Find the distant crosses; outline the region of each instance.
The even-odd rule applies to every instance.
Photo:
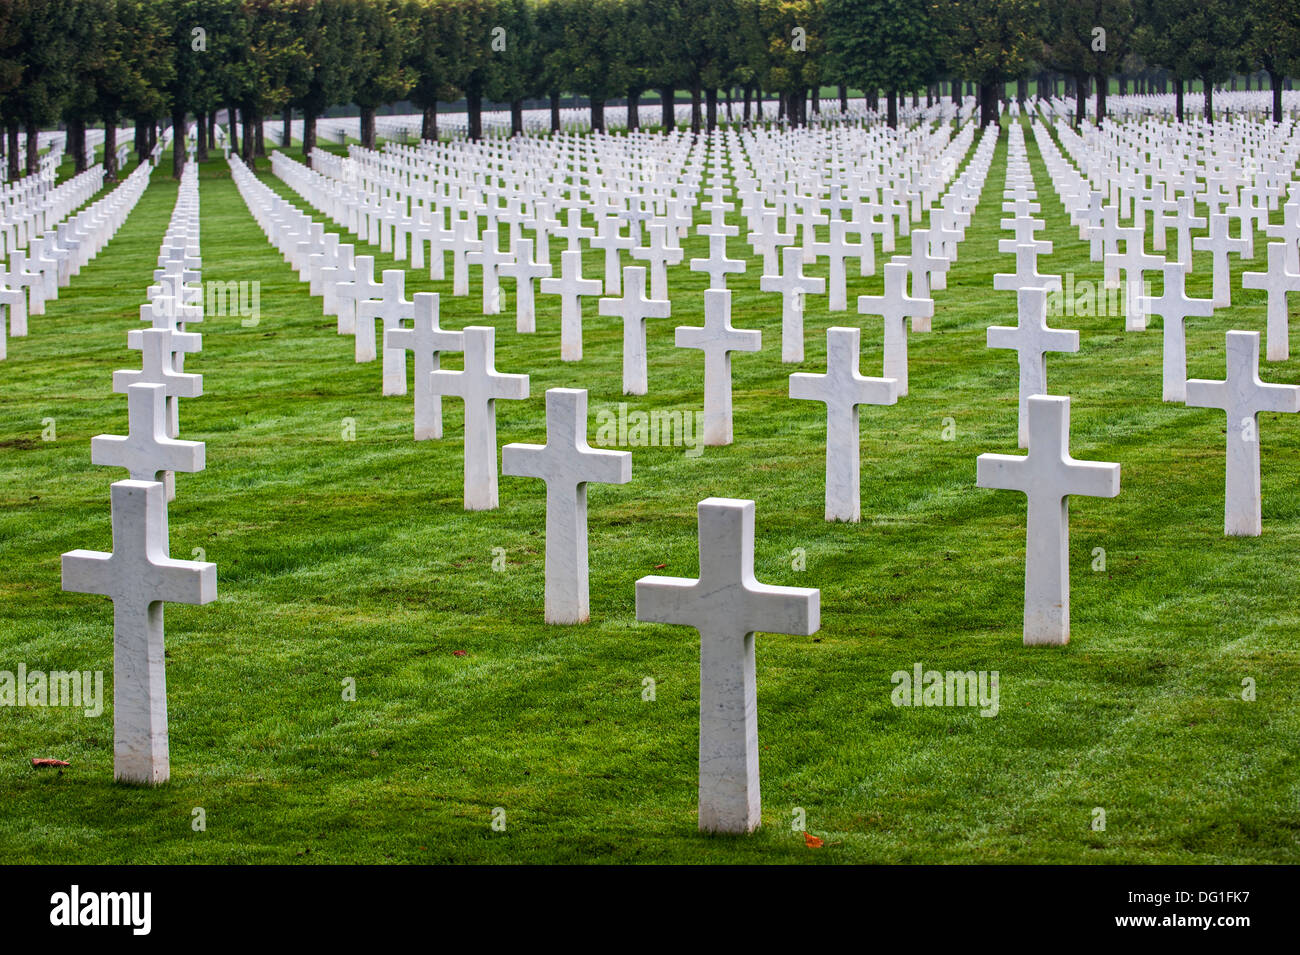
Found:
[[[1028,417],[1028,401],[1031,396],[1047,394],[1045,353],[1050,352],[1077,352],[1079,347],[1079,332],[1075,330],[1057,330],[1048,327],[1046,316],[1047,289],[1040,287],[1027,287],[1017,291],[1017,327],[991,326],[987,329],[987,347],[1012,349],[1018,352],[1019,382],[1018,442],[1021,448],[1028,447],[1029,430]]]
[[[622,317],[624,326],[623,345],[623,394],[642,395],[647,393],[648,384],[647,367],[646,318],[670,318],[671,306],[670,302],[645,298],[646,270],[643,266],[627,266],[624,271],[622,299],[601,298],[598,303],[599,315]]]
[[[1213,285],[1212,300],[1216,308],[1231,306],[1231,290],[1229,253],[1243,254],[1248,244],[1244,238],[1231,238],[1229,217],[1225,214],[1211,214],[1210,219],[1210,230],[1207,236],[1196,237],[1193,241],[1193,249],[1212,252],[1213,272]]]
[[[1162,295],[1158,298],[1143,296],[1136,305],[1144,315],[1157,314],[1163,318],[1163,350],[1162,399],[1169,402],[1185,401],[1186,367],[1186,337],[1185,318],[1190,317],[1211,317],[1215,308],[1211,300],[1188,298],[1185,292],[1185,269],[1179,261],[1165,263]]]
[[[551,624],[573,624],[586,622],[590,616],[586,486],[589,482],[623,484],[631,480],[632,456],[629,452],[591,449],[587,441],[587,394],[586,390],[554,388],[546,392],[547,445],[507,444],[502,448],[502,472],[507,475],[539,478],[546,482],[545,601],[545,622]]]
[[[1286,262],[1288,252],[1287,243],[1270,243],[1267,247],[1267,273],[1245,272],[1241,275],[1243,289],[1267,289],[1267,333],[1266,358],[1271,361],[1282,361],[1289,359],[1289,316],[1287,294],[1293,292],[1300,292],[1300,275],[1288,269]]]
[[[370,362],[376,358],[376,318],[381,319],[383,332],[382,394],[386,396],[407,394],[405,357],[401,349],[389,347],[386,342],[388,333],[404,328],[403,321],[414,317],[414,302],[404,298],[405,269],[384,270],[382,277],[382,290],[380,298],[361,301],[357,304],[357,311],[354,355],[357,362]]]
[[[436,370],[430,374],[433,394],[461,397],[464,402],[464,505],[467,510],[495,509],[498,505],[498,479],[495,401],[499,399],[522,400],[529,396],[529,379],[527,375],[497,373],[494,364],[494,327],[469,326],[463,330],[464,371]]]
[[[754,632],[811,635],[820,627],[820,592],[815,589],[776,587],[758,583],[754,575],[755,511],[754,501],[710,498],[698,504],[699,579],[647,576],[636,582],[636,620],[696,627],[700,634],[699,827],[702,831],[747,834],[761,823]]]
[[[908,265],[904,263],[890,262],[884,264],[884,294],[880,296],[859,296],[857,306],[859,314],[880,315],[884,321],[884,378],[894,378],[898,383],[898,395],[904,397],[908,392],[908,374],[906,318],[911,317],[915,323],[919,319],[927,319],[933,316],[934,300],[913,298],[907,294]]]
[[[435,293],[416,293],[413,299],[414,326],[410,329],[396,328],[385,332],[385,355],[391,350],[399,356],[402,376],[405,380],[405,351],[411,351],[414,356],[414,441],[440,439],[442,435],[441,398],[433,389],[432,372],[439,370],[441,353],[461,351],[463,346],[463,332],[440,329],[439,324],[439,296]]]
[[[520,238],[515,242],[514,258],[499,266],[498,271],[501,276],[514,278],[516,282],[516,332],[521,333],[531,333],[535,331],[535,299],[533,279],[550,277],[552,270],[550,264],[536,261],[533,257],[534,244],[532,238]]]
[[[603,287],[601,281],[584,279],[582,275],[582,254],[580,250],[570,249],[561,253],[561,278],[543,278],[539,287],[543,294],[558,294],[561,298],[561,359],[565,361],[581,360],[583,352],[581,304],[581,296],[599,296]]]
[[[1262,411],[1300,413],[1300,386],[1263,383],[1259,377],[1259,332],[1235,331],[1226,332],[1226,381],[1192,380],[1186,383],[1187,406],[1192,407],[1217,408],[1226,411],[1227,419],[1225,506],[1225,536],[1258,536],[1262,533],[1260,455],[1257,414]]]
[[[893,379],[863,377],[859,371],[860,330],[856,328],[833,327],[827,330],[827,372],[823,374],[794,373],[790,376],[789,393],[792,399],[819,401],[825,403],[827,416],[825,510],[826,521],[860,521],[860,438],[858,406],[862,404],[889,405],[897,403],[897,382]]]
[[[782,296],[782,362],[803,362],[804,354],[804,332],[803,319],[807,293],[821,294],[825,288],[825,280],[819,277],[804,276],[802,272],[803,258],[803,248],[791,246],[782,249],[783,271],[778,275],[763,275],[760,279],[760,291],[779,292]]]
[[[62,554],[62,589],[69,592],[88,593],[111,597],[114,604],[114,772],[117,781],[156,785],[169,779],[169,743],[167,719],[163,603],[208,604],[217,598],[216,564],[176,560],[169,558],[166,505],[162,483],[126,480],[111,485],[113,553],[77,550]]]
[[[1120,464],[1077,461],[1069,453],[1069,397],[1037,395],[1029,398],[1029,449],[1027,457],[984,453],[977,459],[977,487],[1020,491],[1028,497],[1024,622],[1024,644],[1067,644],[1069,637],[1069,557],[1068,496],[1116,497],[1120,489]]]
[[[675,345],[681,348],[696,348],[703,351],[705,356],[703,446],[724,446],[732,443],[732,394],[731,353],[735,351],[756,352],[761,349],[761,332],[757,330],[740,330],[731,326],[731,291],[724,289],[711,289],[705,291],[705,322],[702,327],[680,326],[675,331]]]

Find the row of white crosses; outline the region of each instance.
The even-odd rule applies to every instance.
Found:
[[[0,263],[0,359],[7,358],[7,338],[28,336],[28,317],[44,315],[46,302],[57,300],[59,287],[66,287],[114,236],[132,210],[148,184],[153,167],[144,162],[111,193],[60,221],[47,218],[34,219],[30,224],[32,231],[42,224],[50,227],[39,235],[33,231],[13,237],[14,244],[25,243],[26,251],[11,246],[5,263]],[[87,188],[95,179],[84,179]]]
[[[182,305],[186,282],[197,281],[199,240],[198,167],[188,163],[183,174],[174,211],[160,251],[155,279],[163,283],[150,289],[150,301],[140,312],[152,327],[128,332],[129,343],[142,351],[143,369],[114,372],[113,389],[128,396],[128,435],[99,435],[90,442],[93,464],[126,469],[130,478],[111,484],[112,552],[77,550],[62,555],[63,590],[107,596],[113,600],[114,779],[122,782],[155,785],[167,782],[170,772],[165,663],[164,604],[171,603],[206,604],[216,599],[216,566],[212,563],[172,559],[169,553],[167,471],[197,472],[205,466],[205,444],[176,439],[167,403],[201,394],[201,376],[179,372],[176,363],[184,353],[199,351],[199,335],[184,331],[182,320],[201,321],[201,306]]]

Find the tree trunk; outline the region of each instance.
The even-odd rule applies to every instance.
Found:
[[[848,89],[846,84],[842,83],[838,85],[838,92],[840,108],[841,113],[848,113]]]
[[[303,126],[302,149],[304,158],[310,167],[311,154],[316,145],[317,139],[317,114],[313,108],[303,108]]]
[[[8,122],[6,131],[7,145],[7,178],[11,183],[19,178],[21,173],[18,162],[20,126],[18,120],[12,119]]]
[[[1175,90],[1175,96],[1176,118],[1179,123],[1184,122],[1184,80],[1181,78],[1175,78],[1174,82]]]
[[[962,100],[961,93],[961,84],[960,80],[954,79],[951,82],[951,100],[954,105],[960,105]]]
[[[376,110],[374,106],[361,106],[360,111],[360,145],[366,149],[374,149],[376,136],[375,118]]]
[[[551,130],[552,134],[561,132],[561,116],[560,109],[561,97],[559,91],[552,91],[549,95],[550,114],[551,122]]]
[[[636,91],[629,91],[627,95],[627,127],[629,131],[634,131],[639,129],[639,105],[640,93]]]
[[[589,98],[591,127],[593,132],[605,132],[605,121],[604,117],[605,109],[605,101],[602,97],[594,96]]]
[[[238,122],[236,110],[233,106],[226,106],[227,115],[228,141],[231,152],[237,155],[239,154],[239,147]]]
[[[104,148],[105,152],[103,164],[105,172],[104,177],[104,182],[115,182],[117,178],[116,143],[116,115],[107,115],[104,119],[105,133]],[[17,125],[16,121],[11,124],[10,141],[12,152],[11,164],[16,174]]]
[[[745,86],[743,89],[743,123],[748,124],[751,118],[751,87]]]
[[[661,110],[661,124],[664,131],[672,131],[675,127],[675,117],[674,102],[675,90],[671,87],[660,88]]]
[[[1086,105],[1087,87],[1085,77],[1081,74],[1074,74],[1073,81],[1076,102],[1075,119],[1074,124],[1076,128],[1080,126],[1086,115]]]
[[[253,123],[254,139],[254,153],[255,157],[266,158],[266,152],[264,138],[264,118],[259,109],[253,114],[254,124]]]
[[[1282,114],[1282,93],[1281,78],[1278,73],[1273,70],[1269,70],[1268,73],[1272,97],[1272,120],[1276,124],[1281,122]]]
[[[469,138],[474,141],[482,140],[482,90],[475,88],[467,91],[468,131]],[[553,108],[555,102],[553,99]]]
[[[1107,76],[1099,74],[1096,78],[1096,121],[1099,126],[1106,115],[1106,98],[1109,84]]]
[[[135,128],[134,145],[137,163],[144,163],[149,157],[149,131],[150,121],[138,117],[135,122]]]
[[[287,151],[290,147],[292,139],[292,120],[293,112],[292,107],[285,107],[282,114],[282,137],[281,146],[282,150]]]
[[[199,162],[208,160],[207,114],[204,112],[197,112],[195,117],[196,119],[196,158]]]
[[[421,141],[436,142],[438,138],[437,121],[437,105],[436,100],[423,107],[422,112]]]
[[[1203,81],[1204,91],[1204,110],[1206,122],[1212,124],[1213,120],[1213,84],[1207,79]]]
[[[730,124],[733,120],[733,89],[729,85],[725,90],[725,101],[727,122]]]
[[[28,119],[25,125],[26,151],[25,172],[29,175],[35,174],[39,168],[39,158],[38,154],[39,142],[39,128],[34,119]]]
[[[701,87],[697,81],[691,88],[691,129],[693,133],[699,133],[701,128]]]
[[[74,117],[68,121],[67,150],[72,154],[74,165],[74,173],[78,174],[85,171],[87,167],[85,156],[85,121],[79,117]]]
[[[186,113],[181,111],[173,111],[172,116],[173,137],[172,141],[173,157],[172,172],[173,178],[180,179],[187,156],[187,150],[185,146],[185,131]]]
[[[887,95],[887,124],[891,129],[897,127],[898,115],[897,107],[898,95],[896,90],[890,89]]]
[[[980,120],[981,129],[991,122],[997,122],[999,109],[999,99],[997,93],[997,84],[989,83],[979,83]]]
[[[240,111],[242,148],[241,157],[245,163],[251,165],[254,161],[254,142],[253,127],[254,123],[252,111],[242,107]]]
[[[706,92],[706,112],[707,130],[712,131],[717,127],[717,90],[711,87]]]

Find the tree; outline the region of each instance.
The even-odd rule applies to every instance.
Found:
[[[489,47],[491,53],[486,88],[487,95],[494,100],[508,102],[510,106],[512,135],[523,135],[523,100],[543,92],[543,53],[539,40],[539,28],[532,0],[499,0],[496,4],[496,27],[502,31],[494,35]]]
[[[942,38],[940,54],[958,75],[978,83],[981,126],[996,119],[1000,109],[998,91],[1005,82],[1024,74],[1041,48],[1041,7],[1038,0],[933,0],[931,10]]]
[[[826,0],[827,50],[841,66],[844,77],[851,84],[862,89],[884,88],[888,93],[888,126],[897,126],[897,95],[899,91],[912,90],[933,82],[938,74],[935,50],[937,38],[929,0]]]
[[[1085,116],[1086,78],[1093,77],[1096,82],[1096,119],[1099,124],[1104,117],[1106,95],[1110,76],[1128,53],[1133,26],[1133,10],[1129,0],[1047,0],[1042,24],[1043,58],[1053,69],[1072,75],[1075,79],[1076,99],[1076,126]]]
[[[1182,119],[1182,79],[1195,77],[1202,80],[1204,88],[1204,109],[1207,122],[1213,121],[1213,86],[1231,76],[1240,64],[1249,23],[1234,0],[1139,0],[1140,19],[1143,23],[1139,41],[1140,51],[1150,61],[1169,68],[1176,76],[1176,102],[1178,118]]]
[[[399,16],[400,6],[395,0],[357,0],[355,26],[358,32],[358,42],[353,65],[353,100],[360,109],[361,145],[372,150],[375,145],[375,115],[378,107],[401,99],[409,93],[414,81],[406,51],[407,40],[410,34],[408,24]]]
[[[1256,64],[1268,73],[1272,95],[1272,118],[1274,123],[1280,123],[1282,116],[1282,75],[1293,69],[1300,60],[1300,5],[1291,0],[1247,0],[1245,12],[1248,25],[1245,42],[1245,52],[1251,63]]]

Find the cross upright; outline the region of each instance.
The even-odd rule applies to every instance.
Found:
[[[782,250],[783,271],[776,275],[763,275],[760,279],[760,290],[766,292],[779,292],[782,296],[782,362],[801,362],[804,357],[804,334],[803,319],[807,294],[822,294],[826,288],[824,278],[802,275],[803,255],[801,247],[788,246]]]
[[[493,228],[483,230],[479,248],[467,255],[467,264],[481,266],[483,275],[482,286],[482,310],[484,315],[493,315],[501,313],[501,300],[499,279],[500,270],[505,264],[514,262],[514,255],[509,251],[502,251],[499,247],[498,229]]]
[[[1229,253],[1243,254],[1246,248],[1246,240],[1239,238],[1234,239],[1230,235],[1230,226],[1229,217],[1225,214],[1217,213],[1210,216],[1210,230],[1207,236],[1196,237],[1192,242],[1195,250],[1212,252],[1213,274],[1213,285],[1212,300],[1216,308],[1231,306],[1231,290]]]
[[[705,291],[705,321],[703,326],[678,326],[675,331],[675,346],[681,348],[696,348],[703,351],[705,360],[703,442],[704,446],[726,446],[733,441],[731,355],[733,351],[756,352],[761,349],[761,332],[757,330],[739,330],[731,325],[731,291],[726,289],[711,289]]]
[[[405,378],[406,352],[410,351],[414,356],[414,441],[440,439],[442,435],[441,396],[433,391],[431,373],[439,369],[442,352],[457,352],[463,349],[463,336],[461,332],[441,329],[439,325],[439,294],[421,292],[413,296],[413,327],[386,329],[384,340],[386,354],[390,349],[399,355],[402,377]]]
[[[691,579],[649,575],[636,582],[636,620],[696,627],[700,636],[700,703],[698,824],[701,831],[746,834],[761,823],[754,632],[810,635],[820,628],[820,592],[816,589],[770,586],[758,582],[754,576],[755,506],[752,500],[709,498],[698,504],[699,578]]]
[[[561,252],[561,276],[557,278],[543,278],[540,283],[540,291],[544,294],[558,294],[561,299],[561,359],[565,361],[581,360],[583,352],[581,302],[582,297],[599,295],[603,287],[601,280],[582,278],[582,253],[579,248]]]
[[[904,263],[890,262],[884,264],[884,288],[882,296],[859,296],[857,306],[859,314],[879,315],[883,318],[884,332],[883,377],[895,379],[898,383],[898,395],[905,396],[908,392],[907,332],[906,319],[912,317],[915,329],[918,318],[928,319],[933,316],[934,300],[913,298],[906,293],[908,266]]]
[[[631,253],[633,259],[648,261],[650,268],[652,300],[668,300],[667,265],[681,263],[684,253],[680,247],[673,247],[668,244],[668,224],[660,222],[653,222],[648,226],[649,246],[634,248]]]
[[[727,258],[726,237],[722,235],[709,235],[710,252],[707,258],[695,258],[690,260],[689,267],[691,271],[704,272],[710,276],[710,289],[726,289],[726,277],[728,273],[742,273],[747,269],[744,260],[734,260]]]
[[[336,283],[336,294],[339,305],[338,334],[355,334],[357,330],[356,318],[359,304],[375,297],[383,291],[383,283],[374,281],[374,256],[355,256],[349,280]]]
[[[1242,272],[1242,287],[1246,289],[1267,289],[1266,358],[1271,361],[1281,361],[1289,359],[1289,315],[1287,295],[1292,292],[1300,292],[1300,275],[1288,268],[1286,262],[1288,251],[1288,243],[1280,242],[1267,244],[1267,273]]]
[[[820,401],[826,404],[827,428],[825,474],[825,520],[860,522],[860,450],[859,404],[890,405],[897,403],[897,383],[894,379],[865,377],[859,373],[860,328],[832,327],[827,330],[827,370],[825,374],[794,373],[790,375],[789,394],[791,399]]]
[[[630,395],[645,395],[648,388],[646,332],[646,318],[670,318],[672,304],[665,300],[645,299],[646,271],[643,266],[626,266],[622,298],[601,298],[598,303],[599,315],[623,318],[623,393]]]
[[[200,605],[212,602],[217,596],[216,564],[170,559],[169,555],[166,505],[162,483],[127,480],[111,485],[113,553],[77,550],[62,554],[62,590],[112,597],[114,608],[114,772],[116,781],[156,785],[169,779],[169,741],[167,720],[163,608],[166,602]]]
[[[1226,379],[1222,381],[1192,379],[1185,383],[1188,407],[1217,408],[1225,411],[1227,418],[1225,500],[1225,536],[1259,536],[1262,531],[1260,462],[1260,445],[1257,416],[1260,411],[1300,413],[1300,386],[1263,383],[1259,376],[1259,332],[1233,330],[1226,333]]]
[[[381,339],[385,340],[389,332],[404,328],[403,322],[414,318],[414,303],[404,297],[405,269],[383,270],[380,298],[364,300],[358,303],[355,340],[355,361],[361,363],[374,361],[376,357],[376,319],[383,321]],[[406,395],[407,389],[405,355],[403,350],[385,346],[383,350],[382,373],[382,395]]]
[[[603,216],[598,224],[597,235],[588,242],[594,248],[603,250],[605,258],[604,292],[607,296],[620,294],[621,272],[620,251],[633,249],[637,243],[636,239],[632,234],[622,235],[621,220],[615,216]]]
[[[1018,352],[1019,378],[1018,443],[1021,448],[1027,447],[1029,438],[1028,401],[1031,396],[1047,394],[1045,354],[1050,351],[1059,352],[1077,352],[1079,348],[1079,331],[1050,329],[1047,324],[1046,307],[1047,290],[1043,288],[1021,288],[1017,296],[1017,327],[992,326],[987,329],[987,347],[1013,349]]]
[[[893,261],[906,263],[911,273],[911,293],[914,298],[927,299],[931,298],[930,281],[930,272],[938,273],[948,268],[949,264],[946,258],[929,255],[930,229],[914,229],[911,233],[911,245],[908,255],[894,257]],[[914,320],[914,330],[920,332],[930,330],[929,316],[921,316],[918,320]]]
[[[1046,290],[1061,290],[1061,277],[1057,275],[1037,273],[1037,258],[1039,251],[1037,243],[1020,243],[1015,246],[1016,264],[1016,272],[1012,274],[1004,273],[994,273],[994,290],[1005,290],[1018,291],[1024,288],[1040,288]]]
[[[1119,272],[1124,271],[1125,280],[1123,284],[1126,325],[1128,332],[1145,330],[1147,314],[1140,308],[1140,301],[1145,295],[1145,272],[1162,268],[1166,262],[1164,256],[1145,253],[1145,231],[1140,226],[1118,230],[1125,244],[1125,253],[1111,253],[1106,255],[1104,261],[1104,280],[1111,288],[1119,284]]]
[[[177,440],[167,436],[166,419],[166,386],[161,384],[139,383],[127,387],[128,407],[128,436],[102,434],[91,438],[91,461],[93,465],[126,468],[132,481],[160,482],[163,472],[195,473],[205,468],[205,445],[201,442]]]
[[[494,328],[487,326],[470,326],[463,330],[464,371],[435,370],[429,374],[433,394],[461,397],[464,402],[464,505],[467,510],[495,509],[498,505],[498,484],[495,400],[499,399],[522,400],[528,397],[529,375],[502,374],[494,368]]]
[[[533,333],[536,329],[535,296],[533,279],[550,277],[552,270],[550,263],[534,260],[534,239],[522,237],[515,241],[513,258],[501,265],[498,270],[501,276],[514,279],[516,283],[515,299],[516,303],[516,332],[521,333]]]
[[[984,453],[977,458],[977,487],[1021,491],[1028,498],[1024,620],[1023,638],[1025,645],[1068,643],[1069,636],[1069,553],[1068,498],[1072,495],[1115,498],[1120,490],[1120,464],[1075,460],[1069,453],[1069,397],[1039,395],[1029,398],[1029,447],[1027,457]]]
[[[581,221],[582,213],[581,208],[568,208],[566,225],[552,228],[551,232],[567,240],[567,251],[580,251],[582,239],[590,239],[595,235],[595,231],[590,227],[583,226]]]
[[[1162,400],[1181,402],[1186,398],[1186,332],[1185,321],[1187,317],[1211,317],[1215,309],[1211,300],[1190,298],[1185,294],[1185,269],[1179,261],[1165,263],[1163,270],[1164,279],[1161,297],[1142,296],[1138,301],[1138,308],[1143,314],[1143,325],[1147,315],[1158,314],[1163,318]]]
[[[555,388],[546,391],[547,442],[544,446],[514,443],[502,448],[502,471],[504,475],[540,478],[546,483],[546,515],[544,617],[547,624],[574,624],[587,622],[590,616],[586,486],[590,483],[626,484],[631,480],[632,456],[630,452],[592,449],[587,442],[587,390]]]
[[[830,221],[829,235],[827,243],[815,242],[814,247],[817,256],[826,256],[829,262],[828,283],[828,310],[833,311],[843,311],[847,309],[847,297],[845,260],[854,254],[854,246],[848,242],[847,235],[851,228],[850,223],[837,218]]]

